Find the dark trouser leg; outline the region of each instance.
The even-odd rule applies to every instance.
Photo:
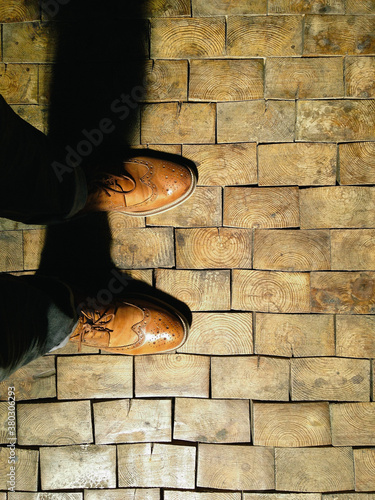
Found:
[[[54,159],[46,136],[19,117],[13,111],[0,94],[0,217],[7,218],[26,223],[45,224],[63,221],[76,213],[83,208],[87,195],[86,181],[82,170],[78,167],[64,176],[63,180],[57,176],[51,165]]]
[[[16,276],[5,274],[0,274],[0,323],[1,327],[0,350],[0,381],[5,379],[20,367],[50,351],[54,347],[60,344],[72,331],[77,319],[71,291],[65,284],[53,278],[37,276]]]

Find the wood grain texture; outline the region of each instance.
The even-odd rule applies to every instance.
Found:
[[[201,313],[197,312],[193,314],[193,323],[186,342],[182,347],[178,349],[178,353],[184,353],[214,355],[222,355],[253,354],[253,340],[252,313]]]
[[[256,101],[231,102],[217,103],[217,143],[245,142],[291,142],[294,140],[295,128],[295,104],[291,101],[275,101],[254,100]]]
[[[304,40],[303,55],[342,55],[351,54],[356,55],[375,54],[375,39],[374,35],[375,27],[375,20],[370,16],[345,16],[341,15],[329,16],[319,15],[313,16],[307,15],[305,21]]]
[[[192,60],[190,65],[189,86],[189,100],[194,101],[242,101],[254,99],[262,99],[264,96],[264,87],[263,83],[264,79],[263,61],[257,59],[249,60]]]
[[[175,0],[172,2],[164,0],[149,0],[142,3],[142,7],[143,11],[145,17],[180,17],[190,16],[191,12],[190,0]],[[125,12],[127,10],[125,7]]]
[[[371,184],[375,183],[375,144],[371,142],[362,142],[358,143],[339,144],[340,170],[340,183],[345,185],[348,184]]]
[[[215,104],[211,103],[171,103],[163,103],[145,104],[142,109],[141,120],[141,140],[142,144],[150,144],[215,143],[215,127],[216,111]]]
[[[285,404],[271,403],[259,403],[255,402],[253,408],[253,441],[255,446],[294,447],[322,446],[331,444],[330,420],[328,403],[289,403]]]
[[[14,463],[16,481],[15,490],[37,491],[38,487],[38,472],[39,454],[38,450],[16,449],[16,455],[17,459],[15,465]],[[9,449],[5,447],[0,447],[0,488],[3,490],[8,490],[9,485],[7,482],[9,476],[6,475],[10,473],[10,465],[14,465],[7,462],[10,456]]]
[[[332,270],[371,270],[375,269],[375,229],[346,230],[343,229],[339,230],[331,230]],[[350,247],[350,252],[347,251]]]
[[[331,186],[325,187],[308,188],[300,191],[300,216],[302,229],[327,228],[371,228],[375,227],[375,188],[367,186]]]
[[[218,310],[222,311],[230,309],[230,270],[203,270],[199,271],[189,270],[170,270],[158,269],[155,274],[156,278],[156,287],[187,304],[192,311]]]
[[[284,314],[272,314],[256,313],[256,327],[255,353],[266,355],[293,357],[326,356],[335,356],[334,317],[330,315]]]
[[[179,206],[162,214],[148,217],[146,219],[148,226],[163,226],[186,227],[200,227],[221,226],[222,214],[222,195],[221,188],[217,186],[199,186],[188,200]]]
[[[38,104],[38,68],[36,65],[14,64],[5,65],[0,63],[0,92],[8,104]]]
[[[270,448],[259,448],[251,446],[200,444],[198,450],[198,461],[197,484],[198,487],[234,490],[266,490],[274,488],[274,451]]]
[[[9,438],[17,438],[17,425],[15,411],[12,415],[13,409],[10,407],[8,412],[8,401],[2,401],[0,404],[0,444],[9,444]],[[15,427],[8,430],[8,414],[9,412],[9,422],[13,423]]]
[[[317,493],[283,493],[277,492],[279,493],[244,493],[244,500],[321,500],[322,495]]]
[[[248,401],[234,400],[216,400],[206,399],[176,398],[174,424],[173,438],[178,440],[213,443],[227,443],[250,442],[250,414]]]
[[[234,16],[228,18],[227,51],[228,55],[239,57],[248,57],[254,56],[258,57],[277,56],[301,55],[302,47],[302,16],[269,16],[265,17],[259,16]]]
[[[223,226],[230,226],[248,228],[274,228],[299,227],[299,192],[297,187],[273,187],[269,188],[247,187],[226,187],[224,190],[224,203]]]
[[[18,444],[26,446],[56,446],[89,443],[93,443],[93,435],[91,419],[91,410],[89,401],[72,401],[68,402],[54,403],[22,404],[17,406],[18,435]]]
[[[48,109],[46,106],[30,105],[25,105],[21,104],[19,105],[11,105],[12,109],[24,120],[37,129],[44,133],[48,133]]]
[[[128,489],[122,489],[118,488],[114,490],[85,490],[85,500],[160,500],[160,489],[156,488]]]
[[[232,270],[232,308],[236,310],[249,310],[263,312],[290,313],[305,313],[310,312],[310,278],[308,273],[296,273],[263,271],[241,270]]]
[[[367,358],[375,358],[375,317],[368,315],[361,316],[357,315],[341,315],[336,317],[336,355],[344,357]]]
[[[363,0],[360,2],[355,1],[357,0],[347,0],[346,6],[346,10],[347,14],[370,14],[375,13],[375,4],[374,0]]]
[[[120,487],[158,487],[188,489],[194,489],[195,485],[195,467],[196,451],[195,447],[189,446],[178,446],[176,445],[143,443],[141,444],[124,444],[118,446],[118,477]]]
[[[340,494],[323,495],[323,499],[326,500],[334,500],[334,496],[335,497],[339,500],[373,500],[375,494],[373,493],[356,493],[352,492],[354,493],[338,493]]]
[[[331,404],[330,409],[332,428],[332,444],[335,446],[375,446],[375,403],[353,403]]]
[[[23,270],[23,248],[22,233],[17,231],[0,231],[0,272],[4,272],[15,271]]]
[[[255,143],[244,143],[242,144],[226,144],[204,145],[183,145],[182,154],[196,163],[198,170],[198,185],[217,186],[221,186],[243,184],[257,184],[257,149]]]
[[[354,457],[355,473],[355,491],[371,491],[375,490],[375,448],[370,448],[368,449],[359,449],[353,450]]]
[[[0,0],[0,23],[34,21],[40,19],[40,8],[38,0]]]
[[[135,228],[141,228],[145,227],[145,217],[131,216],[120,212],[116,212],[112,211],[113,212],[107,212],[108,222],[110,231],[112,236],[115,237],[120,232],[124,229]]]
[[[350,97],[367,98],[371,98],[375,97],[375,57],[347,57],[345,63],[345,80],[346,96]]]
[[[83,500],[83,493],[46,493],[38,492],[40,493],[20,492],[16,492],[12,493],[10,492],[8,496],[8,500],[46,500],[46,494],[48,495],[47,500]],[[1,496],[0,495],[0,499],[3,500]]]
[[[209,379],[210,359],[204,356],[173,354],[166,354],[162,356],[157,355],[145,356],[140,356],[135,359],[135,393],[136,397],[202,397],[208,397],[209,387]]]
[[[255,356],[248,356],[244,357],[215,357],[211,358],[211,372],[212,398],[243,399],[265,400],[276,401],[288,401],[289,397],[289,360],[280,358],[276,358]]]
[[[325,58],[305,58],[280,57],[276,58],[269,58],[266,63],[265,94],[265,98],[290,99],[294,99],[298,98],[305,99],[337,97],[344,97],[343,64],[343,59],[331,57]]]
[[[131,357],[118,355],[103,356],[97,355],[83,356],[58,357],[57,369],[58,373],[58,399],[77,399],[88,398],[92,399],[103,398],[124,398],[132,396],[132,375],[133,361]],[[91,383],[93,378],[96,384]]]
[[[37,229],[35,230],[27,230],[23,231],[23,248],[24,270],[38,270],[44,245],[46,238],[46,230],[42,229]]]
[[[222,228],[176,229],[176,267],[181,269],[222,268],[252,268],[252,231],[248,229]]]
[[[288,271],[303,271],[326,270],[330,270],[330,236],[328,230],[270,230],[256,229],[254,232],[254,246],[253,269],[262,269]]]
[[[276,473],[276,489],[283,491],[310,492],[319,492],[342,491],[354,489],[353,458],[352,448],[300,448],[277,448],[275,451]]]
[[[205,16],[228,15],[267,14],[267,6],[265,0],[232,0],[229,2],[226,0],[192,0],[193,16]]]
[[[270,0],[268,4],[268,12],[276,14],[344,14],[345,10],[345,0],[312,0],[307,2],[299,0]]]
[[[144,100],[149,101],[174,101],[172,100],[182,101],[187,100],[188,70],[188,62],[184,60],[166,61],[168,60],[146,60],[144,67],[145,91]]]
[[[166,490],[164,496],[165,500],[241,500],[241,493],[237,493],[225,492],[210,492],[184,491],[170,490]]]
[[[302,400],[309,401],[317,400],[340,401],[353,401],[365,402],[370,400],[370,366],[368,360],[337,358],[296,358],[291,360],[291,379],[292,401]]]
[[[3,27],[3,62],[42,63],[53,62],[56,54],[57,38],[56,26],[52,23],[32,22],[34,23],[25,23],[5,24]]]
[[[296,141],[346,142],[347,141],[369,141],[375,139],[375,100],[352,100],[316,100],[312,101],[302,100],[298,101],[297,106]]]
[[[151,58],[197,58],[216,57],[225,55],[225,21],[223,17],[208,18],[202,17],[203,18],[176,19],[156,18],[151,20]]]
[[[373,314],[375,311],[375,272],[318,272],[311,274],[311,311],[315,313],[361,314]]]
[[[85,446],[73,445],[72,446],[56,447],[44,447],[40,449],[41,479],[42,490],[97,488],[116,488],[116,447],[108,445],[89,445]]]

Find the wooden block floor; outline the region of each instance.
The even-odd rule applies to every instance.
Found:
[[[375,500],[375,404],[374,399],[375,335],[375,0],[150,0],[144,3],[145,96],[139,106],[139,119],[132,134],[132,145],[182,154],[198,163],[199,182],[195,195],[183,206],[158,216],[136,219],[108,214],[112,232],[111,255],[116,266],[186,302],[193,312],[193,326],[187,343],[176,353],[135,358],[101,353],[87,347],[80,355],[72,345],[26,365],[0,387],[0,500],[183,500]],[[0,0],[1,45],[0,91],[17,113],[45,132],[51,100],[49,90],[56,48],[57,14],[68,1]],[[46,229],[0,220],[0,272],[34,272],[38,267]],[[16,492],[8,492],[7,388],[16,387],[17,440]]]

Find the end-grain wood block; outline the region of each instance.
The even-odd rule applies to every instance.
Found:
[[[0,254],[1,258],[0,263],[0,272],[18,271],[23,269],[23,251],[22,232],[18,231],[0,231]]]
[[[40,19],[40,5],[38,0],[0,0],[0,21],[1,23],[34,21]]]
[[[125,213],[111,211],[107,213],[109,227],[112,237],[115,237],[117,233],[124,229],[133,228],[145,228],[145,217],[136,217],[124,214]]]
[[[259,446],[290,447],[301,447],[331,445],[330,419],[328,403],[287,403],[283,404],[271,403],[259,403],[255,402],[253,408],[253,437],[254,445]]]
[[[375,446],[375,403],[367,402],[369,403],[353,403],[331,404],[330,408],[332,427],[332,444],[335,446]]]
[[[151,58],[172,58],[176,59],[217,57],[225,55],[225,21],[224,17],[202,17],[200,18],[179,19],[155,18],[151,20]]]
[[[174,256],[174,237],[172,228],[130,228],[121,230],[115,232],[111,245],[111,256],[116,266],[123,269],[130,268],[172,267],[175,265]]]
[[[246,400],[220,400],[204,399],[176,398],[173,438],[178,440],[213,443],[227,443],[250,442],[250,419],[249,402]]]
[[[361,142],[357,143],[339,144],[340,178],[340,184],[375,184],[375,144],[372,142]]]
[[[52,64],[44,64],[42,65],[38,65],[39,76],[38,77],[39,99],[39,103],[43,105],[48,105],[51,100],[51,93],[54,74],[54,68]]]
[[[360,316],[358,315],[338,315],[336,318],[336,355],[344,357],[367,358],[375,358],[375,317],[371,315]]]
[[[43,492],[38,493],[18,492],[19,493],[13,492],[15,493],[9,493],[8,500],[68,500],[83,500],[83,493],[41,493]],[[3,500],[1,496],[0,495],[0,500]]]
[[[166,354],[164,355],[156,355],[136,357],[135,362],[135,391],[136,397],[200,397],[205,398],[209,397],[209,382],[210,358],[205,356],[177,354]]]
[[[222,195],[221,188],[217,186],[201,186],[196,188],[194,194],[185,202],[181,205],[174,208],[162,214],[146,217],[147,226],[163,226],[186,227],[200,227],[221,226],[222,222]]]
[[[274,228],[299,227],[299,192],[297,187],[272,187],[268,188],[248,187],[226,187],[224,190],[224,203],[223,226],[229,226],[251,228]]]
[[[302,229],[329,228],[371,228],[375,227],[375,188],[368,186],[331,186],[327,187],[308,188],[300,191],[300,216]]]
[[[263,60],[259,59],[251,59],[249,60],[192,60],[190,68],[189,89],[189,100],[194,101],[242,101],[254,99],[262,99],[264,96],[264,89]]]
[[[353,453],[351,448],[331,448],[276,448],[275,452],[276,472],[276,489],[283,491],[310,492],[324,492],[350,490],[354,490],[353,457]]]
[[[175,100],[180,101],[187,101],[188,69],[188,62],[184,60],[146,60],[144,70],[145,94],[143,99],[147,101],[161,101],[166,100],[171,101]]]
[[[141,115],[141,136],[142,144],[154,144],[209,143],[215,143],[215,135],[216,105],[213,103],[164,103],[144,104]]]
[[[334,318],[333,315],[283,314],[272,314],[256,313],[256,327],[255,354],[292,357],[335,356]]]
[[[241,493],[219,492],[199,492],[195,491],[187,492],[175,490],[165,490],[164,495],[164,500],[241,500]]]
[[[317,272],[311,274],[311,312],[316,313],[360,314],[371,314],[375,312],[375,272]]]
[[[159,0],[151,0],[144,3],[143,1],[141,5],[144,17],[183,17],[191,15],[191,6],[189,0],[179,0],[169,3],[162,2],[161,4]],[[126,6],[124,6],[125,12],[127,12]]]
[[[35,399],[50,398],[56,397],[56,381],[55,356],[49,356],[47,357],[41,357],[33,361],[22,367],[15,372],[7,379],[0,383],[0,400],[8,400],[8,387],[15,386],[15,397],[16,401]]]
[[[153,400],[128,399],[94,403],[95,443],[100,444],[153,441],[171,441],[172,430],[171,413],[171,400]]]
[[[90,356],[87,355],[83,356],[58,357],[57,372],[58,370],[58,399],[84,399],[107,398],[121,398],[132,397],[133,361],[131,357],[118,355],[105,356],[95,355]]]
[[[375,491],[375,451],[374,447],[369,449],[359,449],[353,450],[354,457],[355,473],[355,491]]]
[[[183,155],[196,163],[198,170],[198,185],[216,186],[257,184],[257,152],[256,143],[243,143],[241,144],[226,144],[204,145],[183,145],[182,151]]]
[[[272,448],[232,445],[200,444],[198,450],[198,460],[197,487],[234,490],[270,490],[274,489],[275,478],[274,477],[274,452]]]
[[[187,304],[192,311],[218,310],[222,311],[230,309],[230,270],[203,270],[199,271],[158,269],[156,272],[156,287],[169,294],[175,297],[179,300]]]
[[[227,102],[217,103],[217,143],[246,142],[290,142],[294,141],[295,129],[295,105],[293,101],[272,100],[268,101],[262,100],[253,100],[255,101],[232,102]]]
[[[243,496],[244,500],[321,500],[322,496],[320,493],[244,493]]]
[[[226,358],[213,357],[211,363],[211,372],[212,398],[269,400],[280,401],[288,401],[289,397],[289,360],[285,359],[255,356],[248,357],[224,357]]]
[[[336,185],[336,179],[337,156],[336,145],[331,144],[316,143],[287,143],[283,144],[270,144],[258,146],[259,178],[259,185],[264,186],[287,185],[297,185],[301,186],[310,185]]]
[[[375,20],[370,16],[351,16],[337,15],[333,16],[317,15],[307,15],[305,21],[304,42],[303,55],[342,55],[351,54],[356,55],[375,54],[375,40],[374,36],[375,26]]]
[[[46,106],[30,105],[11,105],[12,109],[24,120],[39,130],[44,133],[48,133],[48,109]]]
[[[375,494],[373,493],[342,493],[340,494],[322,495],[323,500],[374,500],[375,496]]]
[[[328,358],[296,358],[291,360],[291,382],[292,400],[302,400],[310,401],[317,400],[340,401],[353,401],[366,402],[370,400],[370,364],[369,360],[364,360],[327,357]]]
[[[314,0],[306,2],[302,2],[298,0],[270,0],[268,4],[268,12],[276,14],[324,14],[322,13],[331,14],[345,14],[345,4],[344,0]]]
[[[254,57],[301,55],[302,47],[302,16],[234,16],[228,18],[228,43],[227,52],[229,56],[243,57],[256,56]]]
[[[8,405],[8,401],[0,402],[0,444],[9,444],[9,439],[18,437],[17,436],[16,412]],[[9,422],[15,425],[8,430],[8,413],[9,415]]]
[[[126,489],[104,490],[85,490],[85,500],[160,500],[160,491],[158,488],[142,489]]]
[[[371,270],[375,269],[375,229],[368,229],[348,230],[343,229],[339,230],[331,230],[332,270]]]
[[[176,229],[176,267],[181,269],[240,268],[252,268],[252,229],[246,229],[228,228],[218,227],[216,228]]]
[[[9,448],[1,447],[0,450],[0,486],[1,490],[7,490],[11,485],[7,482],[10,476],[6,476],[11,472],[15,472],[15,490],[37,491],[38,487],[38,470],[39,452],[35,450],[20,449],[16,448],[16,459],[14,464],[8,462],[10,455]],[[11,467],[15,467],[12,471]]]
[[[247,310],[263,312],[286,313],[305,313],[310,312],[310,278],[308,273],[296,273],[265,271],[237,270],[232,270],[232,308],[236,310]]]
[[[298,100],[297,105],[296,141],[346,142],[347,141],[369,141],[375,139],[375,100],[339,100]]]
[[[2,95],[9,104],[38,104],[38,68],[36,65],[18,64],[0,64],[0,90]]]
[[[193,16],[205,16],[228,15],[267,14],[267,4],[262,0],[232,0],[229,2],[226,0],[193,0],[192,4],[193,10]]]
[[[34,270],[38,269],[40,262],[43,249],[46,238],[46,229],[36,229],[34,230],[27,230],[23,231],[23,244],[24,266],[24,270]]]
[[[21,404],[17,405],[18,444],[26,446],[61,445],[69,445],[93,442],[93,434],[92,430],[90,401],[70,401],[72,402],[27,404]]]
[[[214,355],[222,355],[253,354],[253,340],[252,313],[198,313],[193,313],[193,323],[186,342],[182,347],[178,349],[178,353],[184,353]]]
[[[344,97],[343,68],[343,59],[334,57],[322,58],[286,58],[269,58],[266,64],[265,93],[265,97],[275,99],[303,99]]]
[[[359,2],[355,0],[347,0],[346,5],[346,10],[347,14],[370,14],[375,13],[375,5],[374,0],[363,0]]]
[[[52,23],[48,23],[34,22],[32,23],[25,23],[5,24],[3,27],[3,62],[9,62],[42,63],[53,62],[56,54],[57,37],[56,26]]]
[[[288,271],[303,271],[326,270],[330,270],[330,235],[328,230],[261,230],[254,231],[254,244],[253,269],[262,269]]]
[[[346,58],[345,67],[345,80],[346,96],[350,97],[367,98],[371,98],[375,97],[375,57],[356,57],[350,56]]]
[[[116,447],[108,445],[88,445],[84,446],[72,445],[74,446],[54,447],[44,447],[40,449],[41,485],[43,490],[70,489],[93,488],[116,488]]]
[[[159,487],[170,488],[195,489],[195,467],[196,451],[195,447],[160,444],[143,443],[141,444],[126,444],[118,446],[118,479],[120,487]]]

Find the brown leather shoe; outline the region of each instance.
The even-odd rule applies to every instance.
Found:
[[[139,295],[119,301],[99,309],[93,309],[85,306],[82,310],[77,327],[71,336],[70,341],[78,343],[80,351],[81,345],[103,349],[113,353],[134,355],[153,354],[162,353],[175,350],[185,342],[189,328],[188,322],[177,310],[161,301],[144,295]]]
[[[192,195],[196,185],[196,176],[194,172],[182,158],[180,162],[145,156],[135,156],[124,161],[122,169],[115,174],[107,173],[101,173],[95,181],[89,187],[89,196],[84,212],[93,211],[120,211],[126,214],[136,216],[147,216],[161,213],[182,203]]]

